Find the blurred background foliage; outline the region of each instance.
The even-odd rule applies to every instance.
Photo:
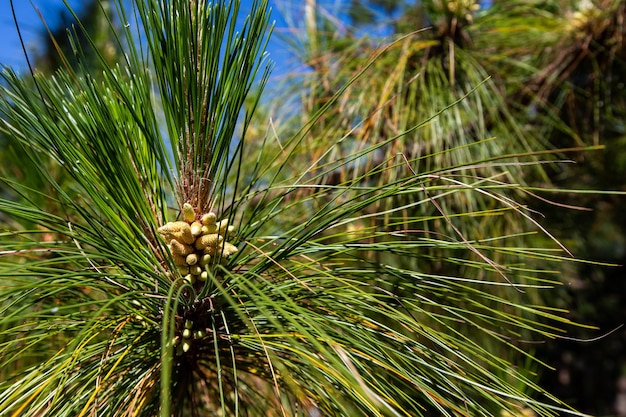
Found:
[[[301,113],[284,110],[287,127],[292,119],[303,121],[326,106],[330,107],[305,135],[307,157],[333,159],[343,154],[342,149],[363,149],[379,145],[381,152],[351,163],[350,168],[323,172],[325,184],[343,183],[365,171],[386,164],[401,164],[402,159],[418,158],[417,172],[427,173],[436,166],[460,166],[471,161],[489,160],[506,163],[512,179],[558,204],[523,199],[544,216],[543,221],[575,256],[618,266],[560,262],[551,266],[563,272],[565,287],[539,296],[550,297],[549,304],[568,309],[573,320],[599,327],[597,332],[577,328],[569,335],[576,340],[558,340],[531,346],[538,356],[557,367],[554,372],[543,372],[542,383],[581,410],[596,415],[626,415],[626,329],[619,327],[626,322],[626,273],[623,266],[626,262],[626,200],[624,196],[598,193],[579,194],[564,192],[548,195],[537,188],[626,191],[626,50],[624,46],[626,2],[618,0],[535,0],[478,2],[458,0],[429,0],[413,2],[382,0],[353,0],[339,5],[309,0],[299,12],[302,17],[285,40],[304,65],[294,71],[290,96],[298,97]],[[503,212],[500,221],[481,223],[481,216],[463,217],[456,226],[466,236],[516,235],[518,222]],[[479,211],[488,207],[488,200],[476,194],[456,193],[439,201],[447,212],[463,207]],[[456,268],[464,276],[473,276],[464,263],[455,267],[440,261],[441,253],[431,253],[431,261],[419,266],[433,273]],[[473,167],[457,174],[498,178],[498,165]],[[448,235],[451,225],[439,218],[421,223],[418,227]],[[385,141],[430,116],[428,124],[389,144]],[[516,169],[523,162],[556,159],[572,162],[543,164],[533,169]],[[439,115],[438,110],[471,92],[459,105]],[[385,170],[379,181],[393,181],[394,170]],[[532,242],[537,236],[518,236],[517,244]],[[382,44],[378,33],[392,36],[396,41]],[[556,156],[532,153],[540,149],[555,150]],[[518,154],[517,158],[498,161],[498,155]],[[375,159],[391,153],[399,157],[393,160]],[[422,214],[437,217],[435,207],[419,206],[433,211]],[[401,217],[387,221],[404,228]],[[477,139],[498,138],[472,147]],[[356,77],[356,81],[343,91],[344,83]],[[619,329],[598,341],[594,337]],[[334,149],[327,143],[341,139]],[[395,206],[408,201],[387,202]]]
[[[342,2],[339,18],[327,4],[309,0],[302,5],[297,23],[285,41],[301,64],[255,115],[257,121],[274,118],[273,131],[249,130],[248,135],[268,158],[275,158],[275,176],[289,179],[305,171],[311,182],[327,187],[365,186],[364,177],[374,185],[396,184],[411,170],[438,194],[429,195],[436,204],[419,204],[409,193],[379,200],[370,213],[406,206],[408,213],[396,210],[384,218],[368,216],[337,228],[336,234],[355,243],[375,244],[376,240],[362,240],[378,227],[396,231],[417,230],[423,232],[413,244],[424,243],[418,265],[402,265],[417,260],[398,255],[387,262],[419,270],[426,275],[442,274],[484,280],[484,269],[472,267],[486,254],[521,282],[536,283],[529,270],[548,269],[562,271],[565,285],[555,290],[525,294],[530,300],[569,310],[568,318],[600,329],[568,328],[570,339],[550,340],[532,345],[523,342],[524,334],[516,335],[515,346],[556,367],[555,371],[528,369],[529,373],[540,372],[544,388],[577,409],[593,415],[626,415],[626,330],[622,328],[600,340],[591,340],[625,323],[626,273],[623,267],[543,259],[516,270],[519,260],[506,247],[550,247],[549,236],[522,233],[527,227],[519,213],[535,209],[545,217],[541,222],[577,257],[612,264],[626,264],[626,202],[623,195],[566,192],[570,189],[626,191],[626,53],[624,47],[626,2],[617,0],[496,0],[482,4],[467,0],[429,0],[411,3],[391,0]],[[109,20],[116,24],[114,11],[90,3],[79,17],[101,54],[81,54],[83,62],[67,62],[59,57],[72,57],[76,48],[90,50],[63,34],[73,20],[69,15],[64,27],[51,29],[54,39],[33,62],[38,71],[51,73],[66,66],[88,70],[90,58],[114,67],[121,53],[108,28]],[[330,201],[304,187],[283,198],[310,202],[292,213],[294,225],[311,211],[323,210]],[[10,165],[10,176],[35,190],[45,182],[22,172],[40,172],[25,165]],[[450,237],[480,243],[482,253],[427,244],[429,240],[443,241]],[[473,192],[446,192],[447,187],[475,182],[493,187],[492,197]],[[523,185],[513,196],[501,196],[497,190],[504,181]],[[20,149],[3,142],[2,158],[13,159]],[[493,194],[511,204],[497,217],[491,211],[500,206]],[[267,211],[262,198],[250,199],[251,207]],[[298,148],[273,139],[296,136]],[[394,40],[383,44],[380,37],[369,34],[382,32]],[[521,357],[512,351],[510,359],[525,369]],[[56,179],[61,184],[72,193],[71,179]],[[50,164],[50,175],[64,176],[64,171],[54,172],[56,164]],[[377,261],[380,254],[374,250],[367,254]],[[61,209],[50,200],[51,213]],[[342,198],[353,199],[356,194],[345,193]],[[544,201],[528,197],[536,192]],[[545,276],[546,284],[558,278]],[[344,155],[358,155],[348,162]]]

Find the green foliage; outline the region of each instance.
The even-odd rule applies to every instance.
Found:
[[[9,168],[2,173],[7,195],[0,202],[5,227],[0,239],[0,414],[78,416],[94,413],[113,416],[226,415],[495,415],[527,408],[543,416],[574,412],[535,384],[533,372],[539,364],[525,348],[525,341],[558,338],[570,323],[563,311],[538,304],[536,293],[557,284],[552,272],[526,260],[563,261],[566,251],[538,222],[524,200],[528,194],[523,175],[541,176],[536,150],[516,131],[517,146],[497,144],[480,120],[489,114],[501,133],[513,124],[478,64],[459,53],[464,77],[450,77],[450,60],[445,68],[427,61],[423,78],[407,77],[406,70],[419,67],[413,57],[432,47],[431,40],[414,46],[401,39],[327,83],[314,81],[310,119],[288,135],[260,135],[253,116],[269,71],[263,55],[270,24],[267,1],[255,2],[245,22],[238,22],[239,2],[171,1],[146,0],[126,11],[121,1],[116,9],[124,28],[116,42],[127,50],[123,64],[84,71],[66,68],[53,75],[23,79],[6,69],[0,96],[1,130],[24,164],[24,182]],[[173,237],[171,221],[202,221],[209,212],[237,227],[220,232],[239,249],[228,256],[212,251],[204,282],[185,279],[194,261],[181,272],[180,250],[198,251],[197,238]],[[392,63],[399,65],[388,82],[367,72]],[[318,60],[319,68],[341,68],[335,62]],[[532,244],[522,236],[546,235]],[[369,94],[382,84],[383,94]],[[521,355],[526,366],[515,365]]]
[[[403,157],[421,156],[411,168],[425,174],[447,165],[457,167],[444,173],[462,181],[464,176],[528,185],[544,199],[552,181],[567,189],[623,189],[623,175],[619,175],[624,95],[623,76],[624,1],[517,1],[495,2],[489,9],[453,15],[471,2],[451,0],[418,2],[404,7],[393,24],[395,41],[381,47],[381,39],[365,35],[354,41],[351,33],[365,33],[369,26],[353,29],[344,37],[344,26],[318,33],[311,42],[299,41],[299,54],[313,71],[292,84],[308,86],[301,103],[306,115],[298,114],[296,120],[303,120],[333,100],[305,138],[307,154],[322,155],[331,161],[353,150],[389,145],[388,152],[373,153],[348,166],[327,173],[322,183],[333,184],[356,177],[355,172],[366,172],[385,163],[385,157],[399,165]],[[616,191],[611,195],[563,193],[550,199],[569,204],[554,204],[523,192],[507,195],[522,206],[539,209],[555,234],[576,255],[624,264],[623,240],[626,233],[622,223],[613,214],[623,211],[623,195]],[[458,236],[457,229],[468,241],[479,241],[487,236],[508,235],[507,242],[514,247],[543,246],[542,237],[523,233],[527,228],[512,210],[486,216],[478,208],[493,214],[494,202],[483,193],[449,193],[433,194],[442,211],[433,204],[412,205],[409,195],[398,196],[377,211],[402,206],[409,215],[397,216],[393,225],[445,236]],[[541,259],[514,259],[490,251],[489,258],[505,265],[519,261],[530,267],[563,271],[570,289],[524,294],[538,304],[547,301],[562,307],[577,306],[581,311],[569,313],[610,331],[623,322],[623,310],[606,308],[589,289],[607,288],[601,299],[614,299],[624,268],[584,264],[573,265],[564,260],[549,265]],[[581,349],[573,342],[553,342],[538,351],[548,361],[568,361],[561,369],[584,379],[591,376],[603,388],[585,398],[576,384],[561,386],[578,405],[586,402],[590,413],[609,413],[614,402],[615,380],[621,376],[615,365],[620,348],[587,360],[582,355],[572,362],[570,351]],[[485,278],[482,270],[466,267],[476,252],[452,253],[436,248],[411,268]],[[380,170],[377,177],[382,184],[398,175],[398,171]],[[317,13],[318,27],[331,24],[321,4]],[[346,89],[341,87],[367,66],[369,72]],[[623,347],[624,339],[614,334],[603,344]],[[440,113],[441,108],[470,92],[459,105]],[[582,340],[596,334],[584,328],[574,331]],[[466,259],[453,266],[442,260],[451,257]],[[594,365],[601,356],[607,365],[602,371]],[[312,33],[308,21],[299,33]],[[545,372],[544,382],[555,378],[553,372]],[[552,162],[563,157],[573,159],[565,164]],[[471,218],[449,214],[473,212]],[[420,221],[410,216],[422,213]],[[384,221],[370,227],[391,224]],[[315,11],[315,2],[306,5]],[[449,221],[439,215],[447,212]]]
[[[91,64],[96,65],[102,59],[110,67],[121,60],[122,47],[115,42],[115,36],[111,36],[112,30],[120,31],[119,22],[114,20],[113,1],[105,1],[91,0],[83,2],[79,15],[68,9],[62,11],[59,17],[61,21],[56,28],[51,28],[46,25],[48,33],[43,36],[43,44],[41,50],[37,51],[34,64],[38,71],[52,73],[62,67],[70,67],[77,69],[79,65],[88,68]]]

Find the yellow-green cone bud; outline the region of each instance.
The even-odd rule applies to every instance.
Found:
[[[191,266],[192,265],[196,265],[198,261],[198,256],[194,253],[190,253],[192,254],[187,255],[185,261],[186,259],[186,264]]]
[[[205,281],[208,279],[208,272],[206,271],[202,271],[198,277],[199,280],[204,282]]]
[[[186,257],[184,255],[180,255],[173,253],[172,254],[173,260],[176,266],[178,267],[182,267],[187,265],[186,261]]]
[[[196,237],[202,234],[203,225],[199,222],[195,221],[192,223],[191,223],[190,227],[192,235]]]
[[[188,283],[192,285],[195,284],[196,280],[196,275],[195,275],[191,273],[184,276],[184,280]]]
[[[193,327],[193,321],[189,320],[186,320],[184,324],[185,329],[192,329]]]
[[[223,257],[227,257],[238,252],[238,248],[232,244],[228,242],[222,242],[221,247],[221,254]]]
[[[185,256],[193,252],[193,247],[190,245],[182,243],[175,239],[171,239],[169,246],[172,253],[178,255]]]
[[[183,332],[182,336],[187,339],[191,337],[192,333],[190,329],[185,329]]]
[[[201,267],[203,267],[209,264],[211,259],[211,255],[209,254],[203,254],[199,260],[198,263]]]
[[[195,242],[195,247],[199,250],[203,250],[208,247],[215,249],[219,243],[224,239],[217,234],[210,234],[208,235],[204,235],[198,238]]]
[[[189,270],[190,272],[194,277],[194,278],[200,275],[202,271],[202,269],[201,267],[197,265],[192,265],[194,266],[190,266]],[[195,280],[194,281],[195,283]]]
[[[213,225],[207,226],[202,226],[202,230],[201,234],[203,235],[214,234],[218,232],[218,229],[216,225],[214,223]]]
[[[229,220],[227,219],[223,219],[218,222],[217,225],[219,233],[219,234],[224,236],[227,233],[228,229],[228,224]]]
[[[178,240],[179,242],[184,243],[190,245],[195,241],[195,239],[191,232],[190,225],[185,222],[168,222],[157,230],[163,237],[169,240],[172,239]]]
[[[188,341],[183,341],[182,346],[181,344],[183,352],[188,352],[191,346],[190,342]]]
[[[195,216],[195,211],[192,206],[188,203],[183,204],[183,211],[182,209],[183,216],[183,220],[188,223],[192,223],[195,219],[196,215]]]
[[[214,225],[216,224],[216,220],[217,218],[215,213],[211,212],[205,214],[201,217],[201,221],[203,225],[208,226]]]

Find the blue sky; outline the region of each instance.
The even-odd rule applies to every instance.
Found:
[[[59,21],[60,12],[66,8],[61,0],[32,0],[32,5],[30,0],[13,0],[15,12],[27,50],[31,53],[36,50],[42,38],[45,34],[45,29],[37,10],[39,10],[49,26],[54,27]],[[0,49],[0,65],[10,66],[19,71],[25,71],[27,66],[12,15],[10,0],[0,0],[0,38],[2,42]],[[286,67],[289,62],[293,63],[293,59],[285,50],[284,46],[276,35],[281,32],[285,33],[287,25],[280,11],[285,9],[276,1],[270,1],[272,9],[272,19],[276,21],[276,30],[268,49],[272,60],[276,63],[275,72],[281,73],[280,69]],[[80,10],[83,0],[68,0],[69,5],[76,10]],[[251,0],[242,0],[242,13],[249,9]]]
[[[15,12],[27,48],[31,49],[37,47],[37,42],[45,32],[44,26],[33,5],[39,10],[44,17],[47,23],[52,26],[58,22],[60,10],[64,7],[62,0],[33,0],[32,4],[27,0],[13,0]],[[13,67],[17,69],[22,69],[26,64],[15,26],[11,10],[10,0],[2,0],[0,3],[0,38],[3,44],[0,50],[0,64]],[[83,2],[79,0],[69,0],[69,4],[73,7],[78,7]]]

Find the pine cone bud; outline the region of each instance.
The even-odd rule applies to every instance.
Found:
[[[183,204],[183,211],[182,209],[183,216],[183,220],[188,223],[192,223],[195,219],[196,216],[195,211],[192,206],[188,203]]]
[[[190,226],[187,222],[169,222],[162,226],[156,231],[164,237],[169,240],[174,239],[178,241],[189,245],[193,244],[195,239],[191,232]]]
[[[195,241],[195,245],[196,249],[201,250],[205,250],[205,253],[213,253],[218,244],[223,240],[223,237],[217,234],[207,234],[209,235],[204,235],[200,237]],[[208,252],[204,249],[211,248],[212,250]]]

